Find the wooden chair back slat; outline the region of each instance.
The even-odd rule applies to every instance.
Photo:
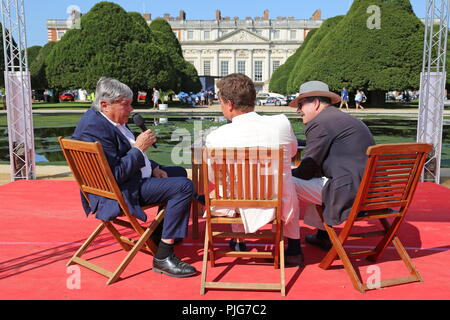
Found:
[[[233,251],[223,255],[233,257],[237,256],[254,257],[260,257],[266,255],[274,258],[274,267],[280,266],[280,283],[269,286],[285,294],[284,271],[284,245],[282,233],[282,202],[283,148],[269,149],[268,148],[202,148],[202,167],[203,175],[209,178],[204,180],[204,190],[210,190],[209,180],[214,183],[214,193],[209,193],[205,199],[207,217],[203,263],[202,268],[201,291],[203,295],[206,288],[244,289],[249,287],[241,283],[232,283],[206,282],[206,275],[208,256],[213,267],[215,258],[222,255],[214,249],[214,241],[222,232],[212,232],[213,226],[218,224],[243,223],[242,218],[219,217],[213,217],[213,211],[222,208],[273,208],[275,212],[275,218],[272,222],[275,226],[275,232],[270,231],[271,235],[268,239],[272,239],[274,243],[273,249],[263,252],[259,251],[253,252],[237,253]],[[249,234],[241,233],[227,233],[227,237],[240,238],[261,238],[260,230],[256,233]],[[259,289],[268,288],[266,283],[254,284],[254,288]],[[262,234],[267,235],[266,229]]]
[[[273,186],[278,182],[278,166],[282,163],[282,159],[279,159],[279,149],[274,150],[251,151],[246,148],[239,150],[226,148],[220,149],[208,149],[204,148],[204,165],[209,164],[206,171],[211,181],[214,181],[215,200],[231,200],[235,201],[244,200],[271,200],[275,199],[277,193],[273,192]],[[229,159],[225,158],[228,154]]]
[[[387,209],[395,207],[404,207],[408,199],[412,197],[411,191],[418,181],[421,169],[425,160],[426,155],[430,147],[426,144],[398,144],[378,145],[369,147],[367,153],[369,157],[359,191],[355,201],[353,210],[355,218],[357,212],[365,210],[382,209]]]

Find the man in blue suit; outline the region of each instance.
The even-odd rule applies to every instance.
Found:
[[[175,256],[173,248],[175,240],[186,237],[190,208],[193,192],[193,184],[187,177],[185,170],[179,167],[162,167],[147,158],[146,150],[156,142],[156,136],[151,130],[147,130],[135,137],[126,125],[130,114],[133,109],[131,105],[133,94],[130,88],[117,80],[109,78],[102,78],[97,82],[96,99],[91,109],[87,111],[80,121],[72,137],[73,139],[91,142],[97,141],[101,143],[108,162],[130,210],[131,214],[142,221],[146,221],[147,217],[141,206],[152,203],[166,202],[166,207],[161,240],[156,254],[153,260],[153,270],[158,273],[162,273],[175,277],[187,277],[196,274],[196,269]],[[95,213],[97,218],[103,220],[111,220],[119,215],[120,209],[117,201],[94,195],[89,194],[89,203],[82,197],[83,206],[86,214]]]

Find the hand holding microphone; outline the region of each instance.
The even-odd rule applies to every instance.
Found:
[[[154,133],[145,126],[145,122],[141,115],[137,114],[133,114],[133,120],[134,124],[138,126],[142,131],[144,133],[142,133],[137,137],[135,146],[139,148],[144,151],[145,150],[152,144],[154,148],[158,148],[157,147],[155,143],[156,141],[156,137]]]

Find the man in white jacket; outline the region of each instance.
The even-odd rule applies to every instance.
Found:
[[[287,265],[303,265],[303,256],[300,245],[299,212],[299,204],[291,174],[291,159],[297,152],[298,143],[289,121],[285,115],[262,116],[254,112],[256,96],[254,84],[250,78],[242,74],[230,74],[220,80],[217,84],[219,90],[218,97],[224,117],[233,122],[222,126],[209,134],[206,138],[206,147],[224,148],[229,147],[277,147],[282,144],[284,149],[283,170],[283,207],[282,218],[284,222],[284,234],[288,239],[288,247],[285,253],[285,260]],[[245,232],[253,232],[274,219],[274,209],[250,208],[240,208],[240,214],[243,221]],[[245,246],[237,244],[232,240],[230,246],[238,250],[245,250]],[[227,212],[223,212],[224,215],[231,215],[235,212],[231,209]]]

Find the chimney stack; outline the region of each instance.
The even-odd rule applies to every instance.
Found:
[[[216,10],[216,20],[218,21],[222,20],[221,13],[221,11],[220,10]]]
[[[147,13],[145,13],[144,12],[143,17],[147,22],[151,20],[151,14]]]
[[[264,12],[263,20],[269,20],[269,11],[267,8]]]
[[[316,20],[321,20],[321,9],[317,9],[313,14],[311,18],[311,19]]]
[[[186,15],[185,11],[181,10],[180,11],[179,16],[179,20],[184,20],[182,21],[186,20]]]

